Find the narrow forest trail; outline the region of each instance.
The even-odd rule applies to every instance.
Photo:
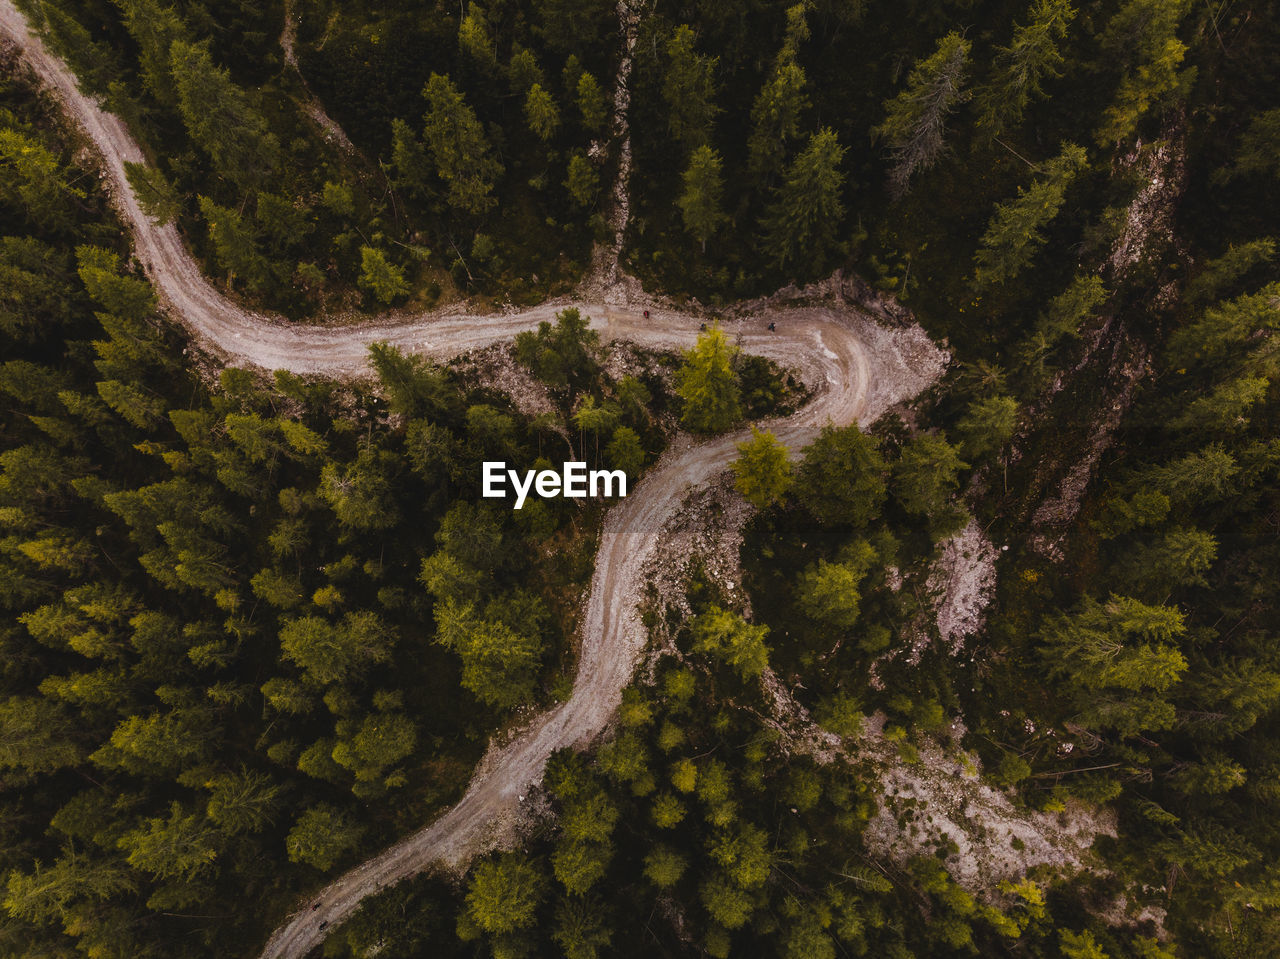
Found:
[[[646,640],[636,607],[644,585],[643,571],[661,532],[688,493],[727,468],[745,431],[686,447],[663,458],[606,518],[588,599],[577,675],[571,698],[534,720],[500,750],[491,751],[462,799],[433,823],[333,881],[273,934],[263,957],[302,957],[354,911],[366,896],[437,863],[459,866],[503,839],[507,827],[518,818],[520,797],[540,779],[547,758],[556,748],[587,744],[605,729],[636,666]],[[367,347],[378,340],[441,360],[512,337],[571,303],[584,311],[604,338],[625,338],[650,348],[682,349],[695,343],[701,318],[612,287],[592,302],[562,300],[517,313],[468,315],[459,311],[428,314],[391,314],[357,326],[293,326],[277,317],[251,311],[222,295],[205,278],[173,225],[158,227],[145,217],[125,178],[124,162],[145,160],[123,123],[78,90],[73,74],[33,36],[11,0],[0,0],[0,35],[22,48],[27,62],[100,154],[107,186],[134,239],[136,253],[170,315],[228,363],[338,376],[367,375]],[[766,424],[793,450],[807,444],[825,423],[844,425],[873,420],[890,405],[915,395],[940,375],[946,359],[919,327],[885,329],[854,310],[834,306],[764,310],[724,324],[745,351],[765,356],[798,371],[815,396],[798,414]],[[777,321],[778,333],[766,331],[769,320]]]

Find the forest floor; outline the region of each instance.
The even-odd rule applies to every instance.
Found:
[[[747,433],[741,431],[702,442],[679,441],[606,518],[585,612],[578,672],[571,697],[490,750],[463,798],[435,822],[331,882],[273,935],[263,955],[303,957],[358,906],[364,897],[438,862],[458,868],[479,852],[511,838],[524,801],[554,749],[592,742],[607,726],[644,650],[646,634],[637,612],[661,537],[688,497],[723,473]],[[121,121],[80,92],[68,67],[46,51],[9,0],[0,0],[0,36],[22,48],[26,60],[100,157],[105,184],[134,238],[137,256],[171,316],[190,330],[196,341],[229,363],[339,377],[368,376],[368,345],[379,340],[442,360],[507,340],[572,304],[588,314],[604,339],[629,339],[647,348],[684,349],[694,344],[702,317],[646,295],[614,266],[596,265],[586,302],[567,298],[518,312],[470,315],[461,306],[426,314],[393,313],[359,325],[293,326],[278,317],[254,312],[227,298],[205,279],[174,225],[159,227],[146,218],[127,184],[123,163],[145,158]],[[794,415],[761,424],[794,450],[808,444],[824,424],[870,423],[888,408],[915,395],[937,379],[948,359],[918,326],[903,322],[880,302],[857,297],[838,277],[831,287],[740,305],[722,325],[744,351],[765,356],[795,371],[813,392],[813,400]],[[997,799],[983,805],[983,816],[999,827],[1009,819]],[[875,323],[869,313],[894,323]],[[939,765],[938,776],[955,776]]]

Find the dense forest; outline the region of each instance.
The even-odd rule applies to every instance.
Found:
[[[298,320],[452,303],[531,303],[572,290],[609,234],[610,184],[630,164],[622,264],[653,293],[717,309],[842,270],[907,308],[954,356],[942,384],[865,429],[828,427],[808,449],[787,451],[766,428],[741,445],[729,482],[757,510],[743,534],[741,596],[691,559],[679,596],[653,591],[643,605],[651,648],[604,743],[552,757],[521,847],[484,857],[461,876],[427,874],[374,896],[321,947],[325,956],[850,956],[1247,959],[1280,955],[1279,394],[1280,6],[1270,0],[799,0],[279,3],[200,0],[20,0],[19,5],[90,90],[125,120],[155,166],[131,168],[130,181],[157,223],[174,222],[224,292]],[[714,323],[685,356],[633,353],[635,375],[613,376],[599,340],[574,308],[511,343],[509,358],[546,392],[549,412],[532,415],[487,383],[474,358],[439,365],[375,345],[370,383],[222,370],[160,311],[79,139],[13,66],[0,89],[0,659],[1,954],[100,957],[254,955],[281,919],[322,882],[431,820],[460,795],[492,734],[567,696],[603,507],[534,500],[518,511],[481,501],[473,479],[486,459],[548,465],[566,455],[641,475],[680,430],[717,434],[804,402],[788,372],[740,352]],[[1019,816],[1101,823],[1085,868],[1043,867],[974,887],[955,841],[927,834],[905,855],[875,846],[875,829],[917,835],[925,800],[889,801],[887,767],[917,770],[939,749],[964,758]],[[931,617],[938,557],[971,527],[1004,546],[985,627],[957,651]],[[812,742],[779,717],[780,692],[818,730]],[[615,78],[626,61],[631,110],[619,125]]]

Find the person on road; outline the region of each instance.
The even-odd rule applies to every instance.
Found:
[[[768,325],[768,331],[772,332],[776,331],[776,323],[771,321]]]

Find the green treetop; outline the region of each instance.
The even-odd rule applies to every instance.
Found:
[[[738,352],[719,327],[713,327],[700,335],[694,348],[685,354],[684,364],[677,373],[677,392],[685,404],[681,423],[695,432],[708,433],[721,432],[731,426],[742,417],[739,385],[731,365]]]
[[[778,441],[772,432],[762,432],[753,427],[751,439],[737,445],[740,457],[731,465],[735,476],[735,488],[750,502],[759,509],[780,500],[790,487],[792,479],[791,463],[788,458],[787,448]]]

